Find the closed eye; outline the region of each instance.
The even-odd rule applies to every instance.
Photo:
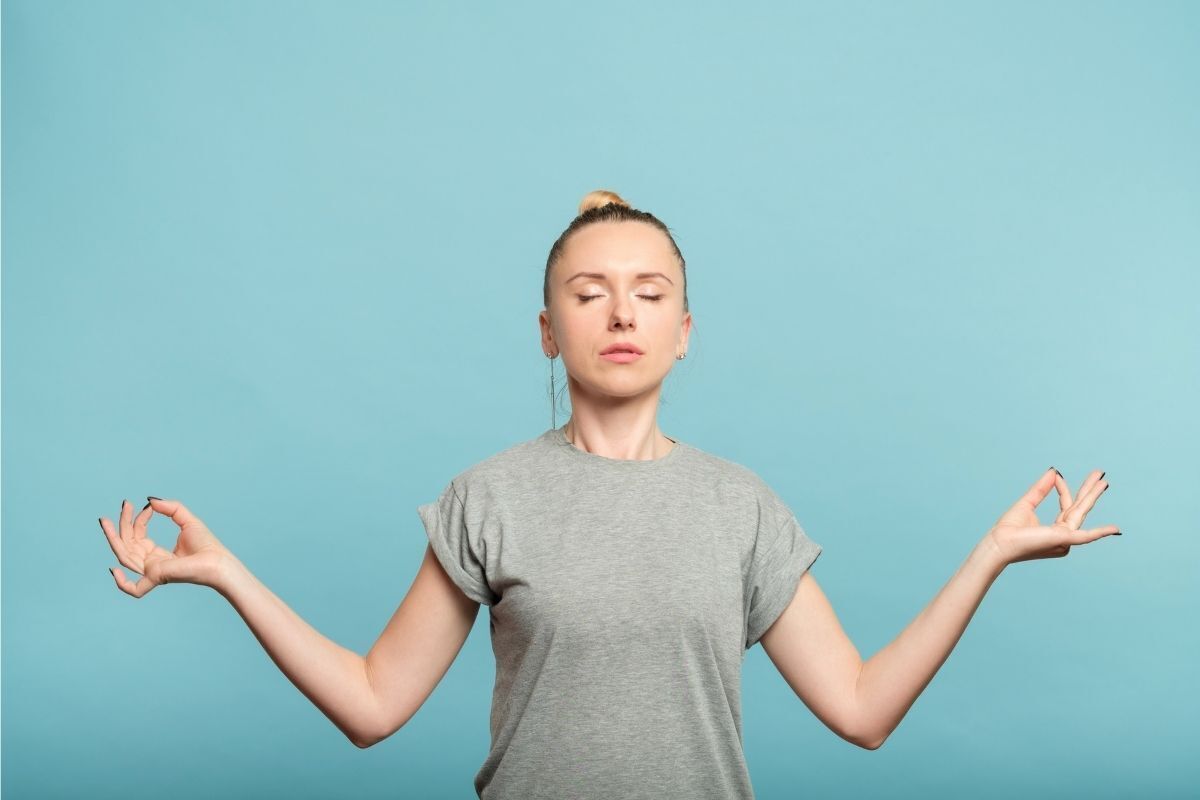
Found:
[[[636,295],[639,297],[655,302],[660,301],[664,295],[661,294],[657,295]],[[599,297],[603,297],[603,295],[590,295],[592,296],[577,295],[582,303],[585,303],[591,300]]]

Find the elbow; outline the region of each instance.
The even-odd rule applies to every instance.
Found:
[[[891,731],[882,728],[878,721],[871,719],[869,715],[864,714],[862,707],[857,707],[852,717],[853,723],[847,726],[849,735],[842,737],[857,746],[867,750],[876,750],[880,748],[889,736]],[[855,695],[857,700],[857,680],[855,686]],[[861,666],[859,676],[861,677]]]
[[[403,725],[381,731],[377,728],[369,732],[358,732],[353,736],[349,737],[351,742],[357,747],[361,749],[367,749],[390,737],[394,733]]]
[[[878,750],[888,738],[888,732],[868,729],[861,727],[849,727],[841,737],[858,747],[868,750]]]
[[[358,730],[347,736],[353,744],[360,749],[367,749],[387,738],[391,734],[380,734],[375,730],[368,731],[362,730]]]
[[[358,749],[368,749],[387,737],[371,736],[356,736],[349,739]]]
[[[878,750],[884,743],[888,736],[885,732],[884,734],[876,734],[865,736],[857,736],[850,739],[851,742],[860,747],[867,750]]]
[[[354,736],[349,737],[349,739],[358,749],[368,749],[379,741],[379,739],[374,737]]]

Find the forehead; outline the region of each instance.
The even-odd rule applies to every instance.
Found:
[[[657,228],[647,223],[632,221],[593,223],[575,232],[567,243],[562,256],[565,267],[560,275],[568,277],[580,269],[617,274],[660,271],[672,276],[680,269],[668,238]]]

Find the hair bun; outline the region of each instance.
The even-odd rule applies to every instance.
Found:
[[[592,209],[601,207],[608,204],[615,204],[627,207],[631,205],[616,193],[605,189],[600,189],[589,192],[581,201],[579,207],[579,213],[582,214]]]

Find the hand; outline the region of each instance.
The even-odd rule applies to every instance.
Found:
[[[1087,514],[1109,484],[1102,479],[1103,472],[1093,471],[1080,487],[1078,498],[1073,501],[1065,479],[1052,467],[1002,516],[985,537],[998,552],[1004,565],[1028,560],[1063,557],[1068,554],[1072,545],[1085,544],[1102,537],[1120,533],[1117,525],[1108,525],[1088,530],[1080,528]],[[1060,511],[1052,525],[1042,525],[1035,514],[1036,507],[1045,499],[1051,488],[1058,488]]]
[[[120,514],[119,533],[114,532],[112,521],[101,518],[100,525],[120,563],[144,576],[135,583],[129,580],[120,569],[111,569],[118,588],[139,599],[157,585],[168,583],[190,583],[214,587],[222,567],[232,556],[206,526],[177,500],[152,499],[136,516],[132,517],[132,506],[123,500]],[[146,536],[147,525],[156,510],[169,517],[181,527],[173,553],[165,550]]]

